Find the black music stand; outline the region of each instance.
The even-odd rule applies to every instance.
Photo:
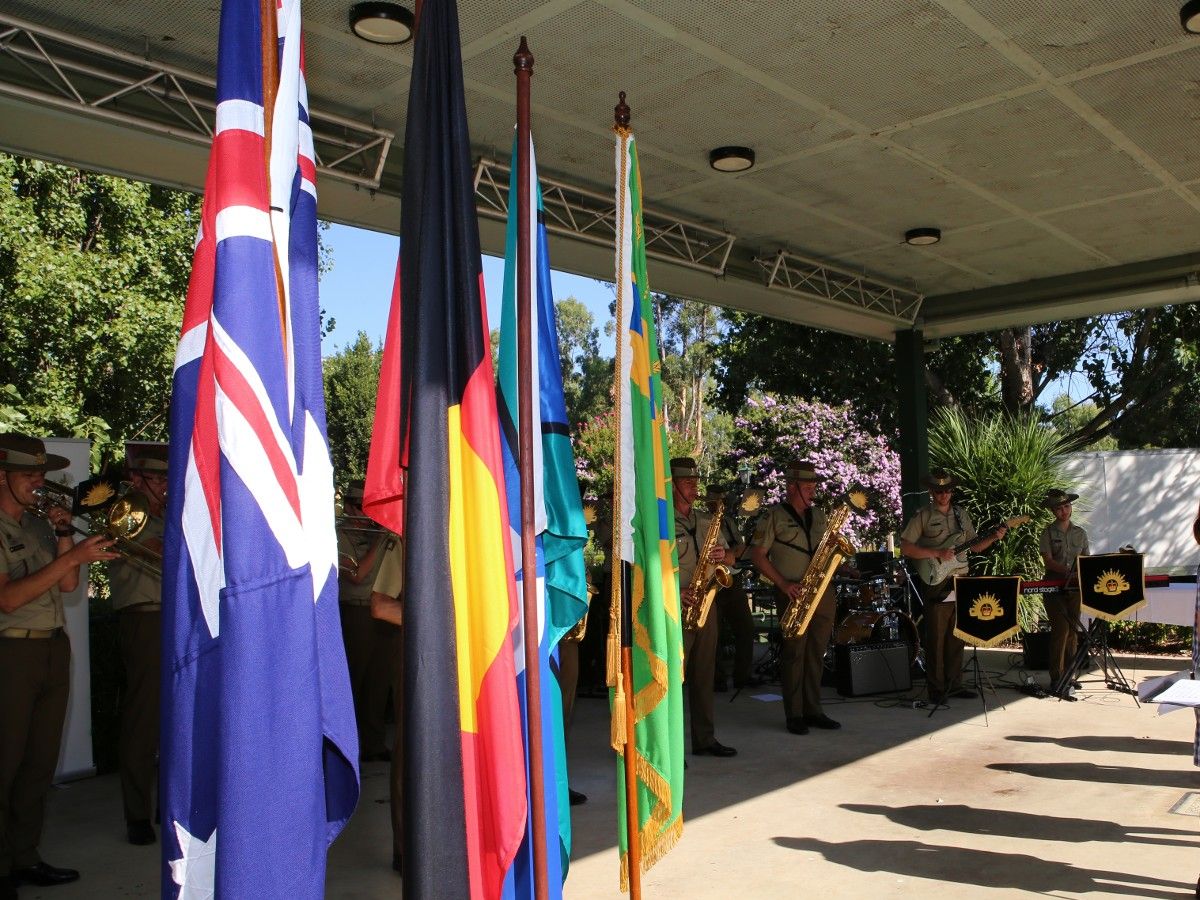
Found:
[[[1052,686],[1051,693],[1061,700],[1074,702],[1077,698],[1070,694],[1070,687],[1088,667],[1090,658],[1095,655],[1102,669],[1106,687],[1110,690],[1131,695],[1139,708],[1136,688],[1127,679],[1112,653],[1108,642],[1109,622],[1099,618],[1094,618],[1086,630],[1078,617],[1076,623],[1078,646],[1071,663]]]
[[[997,646],[1017,632],[1018,624],[1017,610],[1020,593],[1020,579],[1015,576],[955,576],[953,592],[956,609],[954,635],[972,648],[970,660],[964,666],[964,675],[969,668],[973,674],[974,688],[979,696],[986,724],[988,719],[985,690],[991,693],[1000,704],[1002,709],[1006,708],[987,672],[979,663],[978,648]],[[940,707],[938,703],[931,712],[930,716]]]

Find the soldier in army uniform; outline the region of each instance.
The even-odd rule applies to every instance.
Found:
[[[717,616],[710,614],[703,628],[684,630],[684,655],[685,679],[687,683],[693,754],[729,757],[736,755],[736,750],[717,741],[715,737],[715,715],[713,689],[718,630]],[[684,607],[700,602],[703,598],[694,596],[689,588],[711,523],[709,513],[695,507],[698,491],[698,471],[694,459],[681,457],[671,460],[676,545],[679,564],[679,580],[681,591],[681,602]],[[732,559],[719,537],[709,559],[715,564],[728,564]]]
[[[943,469],[934,469],[924,481],[930,495],[930,502],[919,510],[906,525],[901,535],[901,549],[904,556],[913,560],[938,560],[951,564],[956,558],[953,548],[972,540],[968,550],[977,553],[989,547],[1006,534],[1006,528],[1002,526],[992,535],[980,539],[966,510],[951,503],[955,479]],[[930,700],[937,704],[944,704],[948,696],[966,699],[974,698],[978,694],[962,685],[964,642],[954,635],[956,621],[956,604],[946,601],[953,588],[953,577],[948,577],[934,586],[918,579],[919,592],[923,605],[923,616],[927,690]],[[961,574],[966,574],[967,568],[963,562]]]
[[[113,608],[117,613],[120,651],[125,672],[125,689],[121,697],[119,756],[121,786],[128,841],[136,845],[149,845],[157,839],[152,825],[159,739],[159,706],[162,634],[161,565],[152,560],[161,559],[168,480],[168,447],[164,444],[129,444],[125,450],[132,490],[145,498],[149,512],[148,521],[132,542],[148,552],[124,557],[109,564],[109,576]]]
[[[402,874],[403,834],[403,736],[404,714],[403,669],[403,629],[404,543],[399,536],[389,533],[383,548],[382,556],[370,594],[370,615],[389,631],[387,653],[395,719],[395,733],[391,756],[389,779],[390,805],[393,835],[393,851],[392,868]]]
[[[392,627],[372,617],[370,608],[372,588],[384,556],[383,550],[390,534],[371,523],[362,513],[364,482],[357,480],[350,483],[343,499],[344,515],[338,524],[339,566],[339,608],[359,736],[360,756],[363,761],[386,761],[390,758],[385,739],[385,717],[389,688]]]
[[[38,505],[35,491],[43,485],[46,472],[66,468],[67,458],[46,453],[43,441],[17,433],[0,434],[0,900],[14,900],[19,883],[49,886],[78,880],[78,871],[46,864],[37,852],[43,825],[45,799],[55,773],[68,703],[70,670],[70,645],[66,634],[62,594],[78,587],[81,565],[117,559],[106,536],[93,536],[76,544],[69,510],[51,506],[43,518],[30,511]]]
[[[750,547],[751,558],[760,572],[777,587],[776,606],[780,617],[800,593],[803,579],[826,530],[826,515],[812,504],[819,480],[812,462],[799,461],[785,467],[786,492],[784,501],[771,507],[757,525]],[[841,725],[823,712],[820,693],[825,653],[832,634],[836,610],[836,596],[830,588],[819,598],[807,630],[800,638],[784,638],[781,653],[781,680],[787,731],[796,734],[807,734],[810,728],[839,729]]]
[[[751,675],[755,627],[746,592],[739,584],[718,590],[712,614],[718,616],[719,626],[718,649],[722,643],[721,637],[731,632],[735,649],[732,673],[734,687],[739,689],[758,685]],[[727,507],[722,516],[721,539],[730,552],[731,561],[735,563],[748,547]],[[705,495],[705,502],[710,514],[715,513],[717,504],[727,498],[727,490],[710,484]],[[727,691],[729,662],[718,655],[714,688],[718,692]]]
[[[1049,674],[1051,686],[1056,684],[1075,655],[1077,630],[1080,626],[1081,596],[1076,577],[1076,561],[1079,556],[1089,556],[1088,536],[1084,529],[1072,523],[1072,504],[1079,496],[1056,488],[1048,493],[1043,505],[1055,515],[1055,520],[1044,529],[1040,538],[1040,550],[1045,566],[1044,579],[1064,579],[1066,584],[1062,590],[1042,597],[1051,626],[1050,637]],[[1067,688],[1082,686],[1075,682]]]

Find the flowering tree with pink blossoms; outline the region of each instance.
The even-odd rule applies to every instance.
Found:
[[[898,528],[901,513],[899,457],[886,438],[866,427],[849,402],[836,405],[759,393],[751,395],[734,422],[733,449],[722,461],[720,467],[730,482],[748,471],[750,482],[766,489],[768,503],[784,499],[784,469],[792,459],[812,462],[821,481],[816,503],[826,509],[834,506],[851,486],[866,487],[872,504],[866,513],[852,516],[849,536],[859,548],[876,546]]]

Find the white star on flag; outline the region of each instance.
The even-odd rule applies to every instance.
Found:
[[[191,834],[176,821],[173,825],[182,854],[182,858],[170,861],[173,881],[180,886],[178,900],[212,900],[215,894],[216,828],[207,841],[200,840]]]

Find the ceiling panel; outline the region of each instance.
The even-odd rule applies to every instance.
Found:
[[[1055,99],[1045,94],[1034,94],[921,125],[893,135],[891,139],[1027,211],[1057,207],[1155,186],[1159,183],[1141,167]]]
[[[899,241],[907,229],[932,224],[945,230],[994,220],[1006,214],[1001,208],[949,181],[934,171],[876,142],[854,141],[843,145],[834,150],[745,177],[744,182],[760,184],[786,197],[798,199],[821,210],[849,218],[884,235],[892,235]]]
[[[1150,61],[1077,82],[1071,86],[1085,100],[1174,176],[1182,180],[1190,180],[1200,177],[1200,156],[1197,152],[1197,141],[1200,136],[1200,40],[1188,52]]]
[[[1188,43],[1180,31],[1177,11],[1181,3],[1165,3],[1160,0],[984,0],[972,0],[970,5],[993,24],[1001,28],[1009,39],[1056,75],[1063,75],[1097,65],[1106,64],[1139,54]]]
[[[796,0],[754,3],[690,1],[664,3],[642,1],[639,5],[728,52],[743,63],[780,81],[870,128],[897,123],[1025,84],[1029,79],[935,3],[928,0]]]
[[[1021,221],[1011,221],[983,228],[967,231],[954,236],[953,241],[944,238],[945,254],[987,275],[995,283],[1018,282],[1085,270],[1095,265],[1094,258],[1064,242],[1053,238],[1035,225]]]
[[[1193,252],[1200,249],[1200,212],[1171,192],[1165,190],[1150,194],[1116,200],[1099,207],[1092,205],[1083,208],[1044,215],[1044,219],[1125,264],[1164,256]]]

